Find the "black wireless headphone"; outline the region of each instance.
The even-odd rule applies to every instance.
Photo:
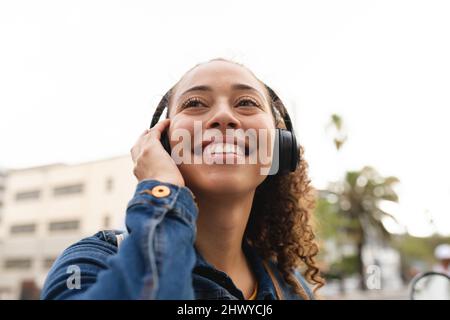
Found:
[[[282,110],[282,117],[285,123],[286,129],[276,128],[274,148],[274,157],[278,155],[279,162],[277,167],[277,163],[273,163],[271,168],[268,174],[286,174],[295,171],[300,161],[300,153],[293,127],[292,122],[286,109],[276,93],[271,88],[266,85],[266,87],[272,99],[272,107],[273,111],[279,113],[279,112],[273,105],[273,103],[277,103]],[[167,109],[168,102],[167,93],[161,101],[157,108],[160,112],[155,112],[152,118],[150,128],[157,124],[161,116],[163,109]],[[166,151],[170,154],[171,150],[167,132],[167,130],[163,132],[161,139],[161,143]],[[167,110],[166,112],[166,119],[167,117]]]

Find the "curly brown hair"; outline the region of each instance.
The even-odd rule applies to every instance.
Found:
[[[313,229],[312,214],[315,204],[315,193],[308,175],[308,165],[304,158],[304,149],[300,146],[298,151],[300,155],[300,162],[296,170],[287,174],[268,176],[256,189],[251,211],[244,235],[244,239],[252,245],[263,260],[273,260],[285,281],[293,288],[295,293],[305,299],[309,298],[303,288],[294,275],[295,270],[300,269],[308,282],[315,286],[313,290],[314,293],[325,284],[325,280],[321,277],[319,268],[315,259],[318,253],[319,248],[315,240],[315,234]],[[285,127],[283,118],[287,111],[283,103],[272,89],[259,79],[249,70],[258,81],[265,87],[267,96],[271,102],[271,110],[278,128]],[[159,118],[165,109],[168,110],[173,93],[178,82],[162,97],[153,115]],[[245,68],[242,64],[222,58],[218,58],[207,61],[223,61],[233,63]],[[201,63],[190,69],[186,73],[200,65]]]

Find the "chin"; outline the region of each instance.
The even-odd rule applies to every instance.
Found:
[[[253,191],[265,178],[256,173],[259,172],[248,168],[239,168],[235,166],[226,166],[220,165],[218,166],[208,166],[208,168],[200,168],[198,167],[193,170],[181,170],[183,177],[185,177],[186,185],[195,192],[196,190],[202,193],[219,194],[224,194],[243,193]]]

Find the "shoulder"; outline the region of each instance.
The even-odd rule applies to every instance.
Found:
[[[116,254],[118,249],[117,235],[123,235],[124,231],[114,230],[102,230],[91,236],[82,239],[66,248],[55,261],[49,271],[42,290],[41,298],[46,299],[53,299],[59,294],[67,279],[67,274],[77,272],[81,275],[95,282],[96,276],[100,271],[107,268],[107,262],[108,258]]]
[[[100,258],[103,256],[109,256],[117,253],[119,241],[126,233],[125,231],[115,230],[102,230],[91,236],[82,239],[66,248],[56,260],[52,268],[59,263],[68,260],[66,259],[73,260],[79,258],[86,257]]]
[[[85,255],[109,255],[117,253],[118,244],[117,235],[120,235],[124,233],[123,231],[115,230],[102,230],[91,236],[84,238],[77,242],[71,245],[65,249],[55,262],[55,264],[64,257],[82,254]]]

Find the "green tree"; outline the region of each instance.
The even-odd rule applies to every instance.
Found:
[[[364,279],[365,268],[362,256],[363,249],[367,242],[367,235],[372,231],[376,233],[380,239],[385,240],[390,239],[390,234],[386,229],[383,222],[384,218],[390,218],[396,221],[395,217],[389,213],[380,208],[380,204],[384,201],[389,201],[398,202],[398,197],[394,189],[394,185],[399,182],[396,177],[383,177],[373,168],[369,167],[365,167],[361,170],[347,172],[343,180],[331,184],[328,190],[323,191],[323,195],[336,197],[336,211],[346,222],[343,227],[348,236],[352,238],[357,248],[357,269],[360,276],[360,288],[364,290],[366,287]]]

